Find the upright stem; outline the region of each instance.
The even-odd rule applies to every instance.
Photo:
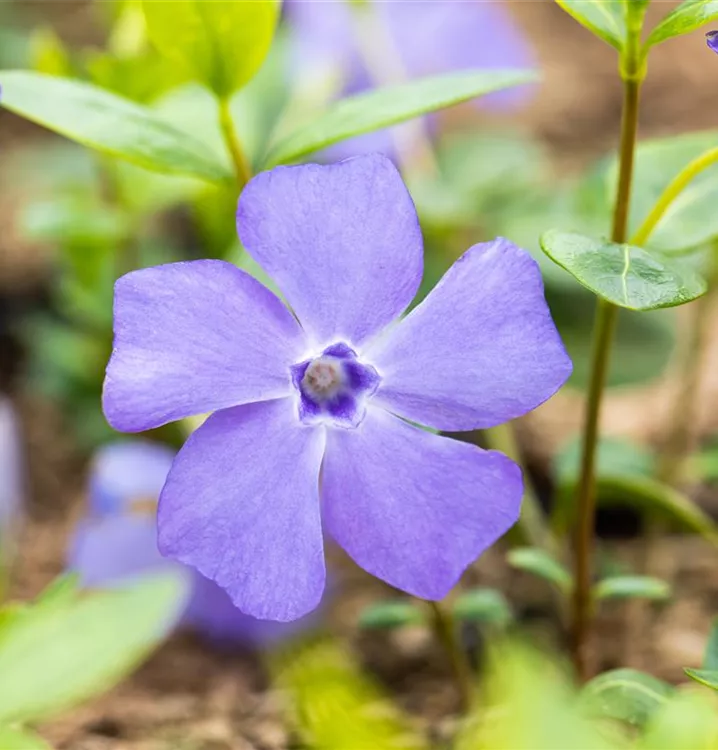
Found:
[[[471,672],[467,659],[458,637],[452,617],[444,610],[440,602],[428,602],[432,615],[432,622],[434,633],[444,648],[450,661],[461,703],[461,712],[465,713],[471,707],[473,700],[473,692]]]
[[[595,512],[595,460],[602,400],[609,366],[611,349],[618,311],[614,304],[598,299],[594,326],[591,371],[584,428],[580,476],[577,491],[577,521],[574,560],[574,587],[572,603],[572,622],[571,645],[573,661],[579,678],[583,680],[588,677],[588,666],[586,649],[591,617],[592,604],[591,599]],[[611,236],[612,242],[626,242],[638,117],[639,97],[642,75],[638,70],[638,51],[635,43],[627,46],[621,69],[624,81],[624,94],[619,155],[619,173]]]
[[[252,178],[252,171],[238,137],[231,114],[229,97],[222,97],[218,99],[219,117],[219,123],[227,148],[230,154],[239,186],[242,187]]]

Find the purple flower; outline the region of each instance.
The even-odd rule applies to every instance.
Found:
[[[79,524],[72,539],[69,555],[69,567],[80,575],[81,585],[88,587],[100,587],[114,585],[138,576],[166,568],[183,570],[188,577],[192,591],[186,610],[179,616],[184,625],[192,627],[214,641],[265,644],[292,634],[298,629],[283,624],[255,619],[240,612],[223,589],[194,570],[162,557],[157,546],[156,502],[175,454],[166,446],[142,440],[134,440],[110,445],[98,451],[92,464],[90,479],[90,500],[91,516]]]
[[[706,37],[707,44],[713,51],[718,53],[718,30],[714,30],[707,32]]]
[[[520,470],[506,456],[421,430],[409,421],[447,432],[486,428],[520,416],[549,398],[566,380],[572,368],[546,306],[539,268],[529,254],[503,239],[473,246],[454,264],[430,295],[403,320],[393,325],[417,292],[422,274],[422,237],[413,203],[391,161],[375,154],[327,166],[280,167],[257,176],[245,187],[238,206],[238,231],[245,248],[277,283],[293,312],[255,279],[228,263],[208,260],[172,264],[133,272],[118,280],[115,291],[115,341],[105,380],[104,411],[111,425],[122,431],[141,431],[197,413],[215,412],[189,439],[176,458],[159,501],[159,542],[162,553],[193,566],[226,589],[241,611],[266,619],[294,620],[314,608],[321,598],[325,576],[322,530],[335,539],[362,568],[396,587],[426,599],[442,599],[469,565],[517,520],[522,493]]]
[[[10,400],[0,397],[0,563],[5,565],[8,561],[7,556],[12,554],[12,547],[22,509],[24,490],[24,473],[18,421]]]
[[[391,78],[391,68],[399,69],[403,77],[410,79],[469,69],[530,68],[536,65],[535,57],[529,43],[500,2],[456,0],[396,0],[388,2],[368,0],[383,34],[368,34],[363,45],[370,45],[379,67]],[[315,85],[330,73],[338,77],[342,94],[354,94],[392,81],[379,79],[368,70],[366,58],[361,52],[358,37],[357,13],[345,2],[318,2],[314,0],[292,0],[286,3],[288,19],[294,31],[293,37],[292,74]],[[378,150],[390,153],[393,149],[388,130],[364,135],[333,147],[331,153],[348,155]],[[479,107],[506,108],[526,103],[535,87],[525,86],[476,99]]]

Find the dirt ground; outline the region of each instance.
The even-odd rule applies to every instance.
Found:
[[[178,635],[153,656],[133,677],[104,696],[42,728],[42,734],[60,750],[277,750],[298,746],[287,720],[284,696],[269,688],[266,671],[258,654],[213,650],[190,635]],[[621,97],[614,50],[589,35],[549,0],[513,0],[510,8],[536,46],[545,74],[544,91],[518,119],[547,143],[567,173],[612,147],[617,136]],[[711,619],[718,608],[716,553],[700,540],[677,537],[666,539],[660,551],[675,585],[676,598],[651,612],[649,629],[629,644],[617,635],[626,631],[626,608],[618,605],[604,611],[597,621],[594,660],[596,670],[625,665],[644,667],[669,680],[681,680],[682,667],[698,665]],[[67,535],[82,502],[82,458],[73,446],[56,408],[26,393],[13,381],[13,394],[23,415],[31,473],[32,501],[13,593],[20,598],[33,596],[62,569]],[[435,733],[456,709],[456,699],[439,651],[426,634],[412,632],[368,638],[356,631],[356,616],[362,604],[386,593],[384,588],[343,561],[339,566],[342,593],[329,609],[328,628],[342,637],[421,725]],[[652,58],[644,91],[640,135],[651,136],[715,127],[718,120],[718,60],[707,51],[701,31],[661,46]],[[22,245],[13,228],[19,197],[0,180],[0,314],[15,314],[37,294],[48,273],[47,250]],[[655,439],[665,421],[667,397],[675,386],[668,378],[643,388],[612,391],[604,414],[606,431],[648,441]],[[500,586],[525,615],[530,628],[547,629],[550,594],[524,575],[507,569],[499,550],[492,550],[466,575],[467,582]],[[521,423],[524,448],[539,467],[560,443],[577,430],[581,416],[580,395],[564,392]],[[708,353],[700,395],[703,405],[699,433],[706,434],[718,428],[718,335]],[[68,39],[81,33],[82,3],[47,3]],[[0,126],[10,139],[25,137],[25,126],[3,114]],[[609,542],[617,556],[630,560],[638,554],[635,540]],[[659,16],[675,3],[654,0],[651,17]],[[708,492],[708,505],[717,502]]]

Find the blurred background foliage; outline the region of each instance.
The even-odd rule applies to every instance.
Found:
[[[492,585],[469,585],[447,605],[457,639],[480,670],[471,676],[474,704],[466,717],[428,733],[410,706],[398,707],[390,689],[343,643],[308,630],[300,640],[275,649],[248,639],[264,660],[273,685],[288,699],[285,718],[302,748],[443,748],[462,750],[614,748],[707,750],[718,747],[715,695],[718,666],[710,641],[703,664],[685,670],[691,684],[678,687],[633,669],[609,670],[578,690],[555,647],[564,644],[563,614],[574,585],[564,542],[573,517],[572,499],[578,476],[579,446],[571,439],[532,475],[542,502],[555,488],[549,521],[552,535],[545,545],[515,539],[506,559],[510,569],[528,574],[557,604],[544,654],[525,644],[527,616],[521,597]],[[177,260],[209,257],[229,260],[274,287],[239,244],[234,225],[237,184],[155,172],[64,140],[31,133],[15,137],[12,123],[2,157],[3,182],[19,197],[11,228],[20,246],[44,251],[47,280],[26,314],[11,317],[12,336],[27,352],[24,371],[31,389],[62,407],[69,441],[87,455],[117,440],[100,411],[103,372],[112,346],[112,291],[115,278],[129,270]],[[297,151],[289,160],[332,160],[372,146],[391,151],[399,162],[418,208],[425,237],[425,273],[418,302],[469,245],[503,234],[531,252],[542,268],[550,307],[575,365],[570,387],[579,395],[586,386],[595,296],[541,251],[538,236],[550,226],[602,238],[609,232],[617,169],[615,157],[606,153],[566,168],[555,148],[512,115],[540,95],[535,84],[518,88],[509,101],[487,97],[483,114],[468,104],[423,118],[417,128],[323,145],[327,149]],[[83,565],[75,564],[79,577],[61,578],[30,603],[6,605],[0,613],[0,747],[43,748],[43,741],[28,729],[111,687],[180,624],[207,634],[207,623],[193,619],[192,603],[210,609],[201,583],[180,570],[159,570],[132,534],[122,541],[143,573],[140,584],[123,569],[103,582],[103,594],[89,593]],[[150,33],[141,1],[105,0],[88,4],[93,33],[60,34],[43,6],[21,2],[0,2],[0,69],[21,69],[97,86],[147,108],[163,123],[203,144],[216,171],[230,173],[234,165],[217,113],[216,97]],[[354,50],[331,65],[303,64],[302,20],[289,0],[264,63],[253,78],[235,91],[221,75],[215,87],[223,92],[252,171],[266,167],[282,146],[340,99],[390,81],[373,81]],[[715,520],[683,487],[698,484],[714,491],[718,475],[718,451],[713,440],[693,452],[676,483],[661,478],[659,449],[609,437],[598,448],[598,500],[600,507],[630,506],[637,514],[717,544]],[[645,313],[621,310],[609,386],[644,386],[659,381],[681,352],[680,314],[671,309]],[[717,219],[718,171],[714,164],[696,179],[657,226],[648,247],[713,276]],[[718,130],[645,140],[639,147],[630,224],[634,231],[673,177],[692,159],[717,143]],[[650,575],[608,550],[601,553],[592,597],[596,610],[607,611],[618,599],[643,600],[660,609],[676,593],[671,581]],[[373,598],[352,624],[382,645],[399,632],[440,633],[430,612],[406,597]],[[159,487],[134,492],[119,519],[82,515],[82,522],[153,533],[151,516]],[[417,138],[431,144],[431,159],[404,162],[399,145]],[[177,448],[192,425],[162,427],[151,438]],[[527,451],[487,433],[476,440],[513,453]],[[533,65],[530,45],[516,53],[515,65]],[[145,469],[122,462],[118,473],[140,477]],[[97,544],[109,555],[107,536]],[[129,507],[140,497],[144,508]]]

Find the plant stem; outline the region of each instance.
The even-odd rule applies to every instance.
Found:
[[[238,184],[241,188],[252,178],[252,171],[238,137],[233,121],[230,108],[230,101],[229,97],[223,97],[218,99],[219,118],[219,122],[222,133],[233,164]]]
[[[617,319],[617,307],[602,299],[598,299],[594,326],[591,371],[584,428],[580,476],[577,491],[577,520],[574,559],[574,586],[572,602],[572,621],[571,648],[573,661],[579,679],[584,680],[588,678],[587,641],[590,627],[592,604],[591,598],[595,513],[595,461],[602,401],[610,360],[611,347]],[[642,78],[632,61],[637,65],[637,50],[635,44],[629,44],[621,68],[624,79],[624,95],[619,153],[619,175],[611,236],[612,242],[626,242],[638,117],[639,97]]]
[[[473,691],[471,671],[466,656],[456,632],[455,624],[450,614],[444,610],[440,602],[427,602],[430,608],[432,616],[432,626],[434,633],[446,652],[450,661],[460,699],[460,708],[462,713],[466,713],[470,708],[473,702]]]

